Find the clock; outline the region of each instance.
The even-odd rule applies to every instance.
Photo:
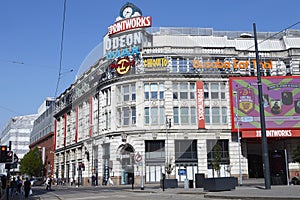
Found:
[[[128,2],[129,3],[127,3],[121,7],[120,12],[120,17],[124,19],[126,19],[132,17],[141,16],[142,14],[141,10],[133,4]]]
[[[122,12],[123,17],[126,18],[130,18],[132,16],[133,12],[133,8],[130,6],[128,6],[124,8]]]

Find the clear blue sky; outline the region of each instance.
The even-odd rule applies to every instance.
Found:
[[[0,5],[0,86],[1,90],[0,107],[0,128],[1,130],[12,116],[34,114],[46,97],[55,96],[60,63],[60,48],[62,25],[63,6],[64,0],[1,0]],[[153,27],[194,27],[211,28],[215,30],[252,31],[253,23],[256,23],[257,31],[280,31],[295,23],[300,21],[300,0],[281,1],[277,0],[250,0],[246,1],[230,0],[212,0],[208,1],[194,0],[177,1],[171,0],[133,0],[128,2],[133,3],[141,9],[144,16],[152,16]],[[67,0],[62,63],[62,74],[58,90],[58,95],[73,83],[78,70],[82,62],[92,49],[99,44],[106,33],[109,25],[113,24],[121,7],[129,0]],[[300,29],[299,24],[293,28]]]

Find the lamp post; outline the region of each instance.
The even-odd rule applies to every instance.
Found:
[[[261,75],[261,71],[260,73],[261,68],[259,62],[258,44],[257,41],[256,25],[254,22],[253,27],[254,34],[255,50],[256,59],[257,75],[258,92],[259,98],[259,105],[261,129],[262,145],[262,152],[264,172],[265,185],[265,189],[271,189],[270,173],[270,169],[268,153],[268,148],[266,132],[266,127],[264,110],[263,103],[262,90]]]
[[[242,174],[241,159],[241,149],[240,134],[239,117],[239,108],[238,97],[238,93],[237,91],[233,91],[234,96],[235,95],[236,111],[235,115],[236,117],[236,121],[238,137],[238,151],[239,167],[239,183],[241,186],[243,182],[242,178]]]

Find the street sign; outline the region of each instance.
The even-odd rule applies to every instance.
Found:
[[[139,153],[138,152],[135,156],[135,161],[137,162],[141,162],[142,160],[142,155]]]

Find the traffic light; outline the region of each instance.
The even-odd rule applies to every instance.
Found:
[[[5,163],[6,162],[7,150],[7,146],[5,146],[1,145],[0,159],[0,163]]]
[[[13,151],[7,151],[6,159],[6,163],[14,163],[14,155]]]

